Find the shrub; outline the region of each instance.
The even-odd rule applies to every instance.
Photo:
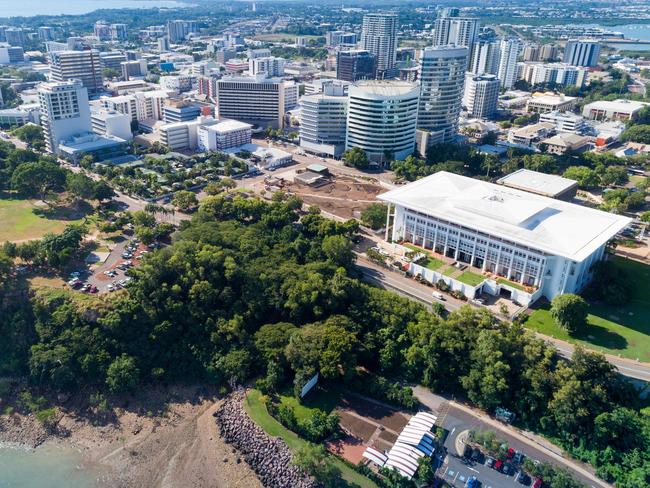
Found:
[[[563,294],[555,297],[552,301],[550,313],[557,325],[571,334],[575,332],[581,327],[587,323],[588,305],[582,297],[574,294]]]

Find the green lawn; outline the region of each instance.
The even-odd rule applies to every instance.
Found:
[[[481,283],[486,279],[481,275],[477,274],[470,271],[465,271],[459,276],[455,279],[461,282],[469,285],[475,287]]]
[[[77,212],[71,212],[66,209],[54,211],[46,216],[47,206],[39,206],[37,200],[6,199],[0,199],[0,242],[9,241],[22,241],[40,238],[47,233],[60,233],[69,223],[77,223],[81,221]]]
[[[282,438],[292,450],[296,450],[308,444],[307,442],[283,426],[269,414],[264,404],[261,400],[262,395],[260,391],[254,389],[249,392],[244,403],[245,410],[251,418],[254,421],[269,435]],[[378,488],[374,482],[357,472],[341,460],[332,455],[333,462],[341,471],[343,479],[348,482],[348,486],[353,486],[357,485],[363,488]]]
[[[428,258],[423,259],[417,263],[417,264],[433,271],[437,271],[440,268],[445,264],[444,262],[436,258],[430,257],[426,257]]]
[[[497,283],[503,284],[522,291],[526,291],[526,288],[522,285],[518,283],[510,281],[504,278],[497,278]]]
[[[599,304],[591,304],[588,318],[589,326],[572,337],[555,325],[547,307],[535,310],[526,322],[525,326],[541,333],[600,351],[606,353],[643,361],[650,362],[650,266],[619,257],[612,257],[614,261],[626,271],[632,284],[633,291],[629,299],[625,302],[615,306]]]

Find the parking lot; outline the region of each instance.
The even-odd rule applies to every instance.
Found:
[[[474,476],[479,481],[481,488],[507,488],[527,486],[531,486],[533,480],[526,476],[517,468],[513,467],[508,475],[489,466],[484,462],[488,459],[485,456],[477,461],[473,461],[449,452],[441,471],[445,480],[454,487],[465,487],[468,479]]]

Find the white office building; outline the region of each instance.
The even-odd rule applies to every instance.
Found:
[[[162,120],[164,116],[164,109],[166,101],[169,99],[169,92],[162,90],[157,90],[153,91],[139,92],[131,94],[114,97],[103,97],[100,99],[102,106],[107,109],[130,115],[133,121],[158,120]]]
[[[340,84],[323,84],[321,92],[310,95],[302,96],[301,102],[300,146],[307,151],[322,155],[326,155],[337,158],[341,156],[345,150],[346,132],[347,123],[348,85]]]
[[[330,31],[326,33],[326,45],[332,47],[336,47],[342,44],[345,45],[356,45],[357,41],[357,35],[356,33],[341,31]]]
[[[79,80],[72,81],[43,83],[38,87],[41,123],[43,129],[47,152],[54,154],[58,153],[59,142],[77,135],[89,132],[92,128],[87,90]]]
[[[418,112],[418,102],[421,88],[413,83],[397,81],[362,81],[349,87],[349,98],[347,120],[346,149],[357,147],[365,151],[370,159],[376,161],[384,161],[388,159],[403,159],[415,150],[415,134]]]
[[[137,60],[127,61],[121,63],[121,67],[122,77],[125,80],[130,80],[133,78],[142,78],[148,73],[147,62],[145,59],[141,59]]]
[[[526,81],[532,85],[546,84],[550,83],[562,86],[575,86],[579,88],[583,86],[586,81],[588,74],[588,69],[569,65],[565,63],[548,63],[526,62],[524,63],[518,63],[517,69],[518,73],[518,78]]]
[[[449,142],[456,136],[461,108],[468,54],[467,47],[446,46],[426,47],[422,52],[419,76],[421,87],[417,124],[418,128],[431,133],[433,137],[430,142]]]
[[[7,43],[0,43],[0,65],[17,64],[25,62],[24,52],[23,48],[19,46],[12,46]]]
[[[246,123],[233,120],[222,120],[214,123],[199,125],[197,130],[198,142],[198,148],[202,151],[224,151],[236,147],[251,143],[252,133],[252,126]]]
[[[96,134],[103,136],[113,136],[121,139],[128,140],[132,139],[131,123],[132,119],[130,115],[116,111],[103,109],[91,111],[91,115],[92,131]]]
[[[600,53],[600,45],[598,41],[584,40],[569,40],[566,44],[563,57],[563,62],[575,66],[591,67],[599,65],[598,64]]]
[[[502,39],[500,45],[499,66],[497,75],[503,88],[510,89],[515,84],[517,71],[517,60],[521,47],[521,45],[518,39]]]
[[[283,76],[285,68],[286,62],[284,58],[269,56],[271,57],[263,57],[253,58],[249,60],[249,74],[254,75],[264,73],[269,77],[276,77]]]
[[[217,119],[233,119],[259,125],[278,127],[283,127],[286,112],[296,105],[298,97],[298,86],[293,82],[275,78],[267,78],[264,74],[253,77],[225,77],[217,82]]]
[[[182,41],[186,39],[190,34],[195,33],[199,31],[197,22],[193,21],[179,20],[173,20],[167,22],[167,34],[171,42],[177,43]]]
[[[506,297],[526,306],[542,297],[551,300],[559,294],[580,292],[590,281],[593,264],[604,258],[606,243],[631,222],[628,218],[511,188],[446,172],[440,172],[384,194],[377,197],[389,205],[386,240],[412,243],[436,254],[443,263],[436,271],[412,263],[410,271],[434,283],[441,279],[470,298],[482,293]]]
[[[195,150],[199,148],[199,127],[213,125],[220,122],[211,117],[199,117],[190,121],[177,122],[165,124],[159,127],[160,138],[160,142],[172,151],[189,150]]]
[[[586,130],[586,126],[584,118],[578,115],[568,112],[561,112],[555,111],[541,114],[539,120],[540,123],[550,123],[554,124],[557,132],[566,133],[581,134]]]
[[[68,50],[64,51],[54,51],[49,53],[49,58],[51,74],[50,77],[51,81],[62,82],[73,80],[80,80],[91,95],[100,92],[103,88],[102,63],[98,50],[90,49],[90,50],[72,51]]]
[[[465,86],[463,100],[463,104],[467,111],[469,116],[475,118],[488,119],[493,117],[496,113],[500,87],[499,81],[495,75],[489,74],[479,75],[479,76],[468,73],[465,82]]]
[[[398,19],[397,14],[387,13],[372,13],[364,15],[363,19],[361,39],[361,49],[368,51],[376,56],[376,66],[378,77],[383,78],[389,78],[393,73],[395,68],[397,47]]]
[[[648,103],[622,99],[611,101],[600,100],[587,104],[583,107],[583,116],[588,119],[595,120],[632,120],[637,118],[640,111],[649,105]]]

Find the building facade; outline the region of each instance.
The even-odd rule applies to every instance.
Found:
[[[370,159],[376,161],[403,159],[415,150],[415,134],[418,112],[418,102],[421,88],[412,83],[397,81],[362,81],[350,87],[348,92],[349,98],[347,118],[346,149],[357,147],[365,151]]]
[[[390,77],[395,67],[397,47],[398,19],[396,14],[371,13],[364,15],[363,19],[361,39],[361,48],[375,55],[376,61],[377,76],[381,78]]]
[[[499,81],[495,75],[486,74],[479,76],[470,75],[466,76],[463,104],[467,110],[469,116],[476,118],[489,119],[493,117],[496,113],[500,87]]]
[[[497,75],[503,88],[508,89],[512,88],[516,80],[517,66],[517,61],[521,46],[520,42],[516,39],[501,39],[500,44],[499,65]]]
[[[103,88],[102,62],[98,51],[91,49],[78,51],[55,51],[49,53],[49,58],[51,74],[51,80],[57,82],[64,82],[72,80],[80,80],[90,95],[99,93]]]
[[[630,219],[609,213],[446,172],[440,172],[379,196],[389,207],[386,240],[411,243],[440,255],[440,259],[478,278],[469,285],[459,276],[455,279],[419,266],[411,265],[412,271],[421,273],[426,280],[441,279],[453,282],[452,287],[472,296],[482,293],[505,296],[525,306],[542,297],[551,300],[559,294],[580,292],[590,280],[593,264],[604,257],[607,242],[630,223]]]
[[[351,82],[355,82],[361,80],[374,79],[376,75],[377,63],[376,56],[367,50],[352,50],[348,51],[339,51],[337,54],[337,79]]]
[[[575,40],[569,40],[566,44],[563,57],[563,62],[575,66],[591,67],[599,65],[598,64],[600,53],[600,45],[597,41]]]
[[[468,49],[464,47],[448,46],[440,46],[436,47],[428,47],[423,50],[420,62],[420,71],[418,76],[421,86],[417,124],[418,128],[436,135],[435,142],[444,142],[451,141],[455,136],[457,131],[461,107],[468,56]]]
[[[345,149],[347,121],[348,87],[344,85],[335,85],[329,84],[323,86],[323,92],[310,95],[303,96],[301,100],[302,109],[300,131],[300,146],[305,150],[319,154],[324,154],[337,158],[341,156]]]
[[[79,80],[59,82],[42,83],[38,89],[41,123],[45,140],[47,153],[58,154],[59,142],[80,134],[90,132],[92,126],[91,121],[87,90]]]

